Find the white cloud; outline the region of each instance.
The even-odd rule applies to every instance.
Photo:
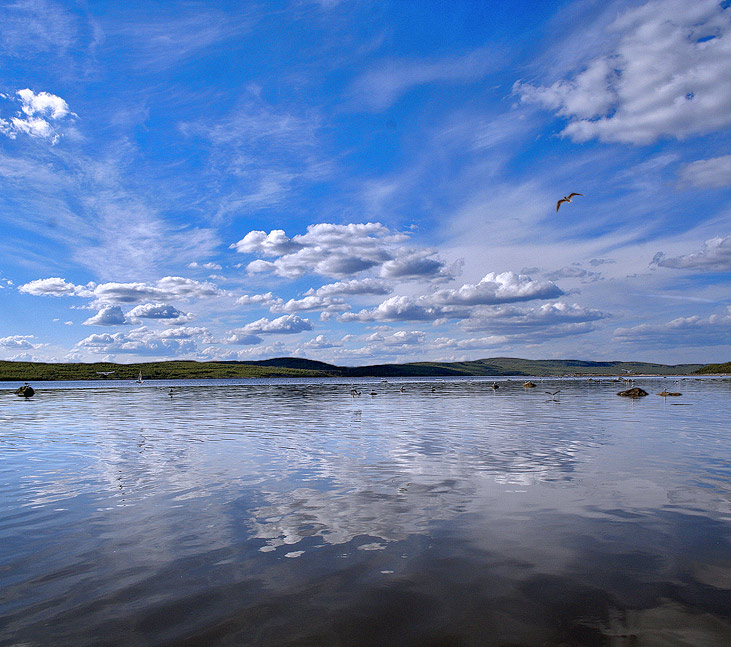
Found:
[[[419,345],[423,345],[426,341],[426,333],[419,331],[407,331],[401,330],[389,335],[385,335],[378,332],[371,334],[365,340],[370,344],[376,343],[388,347],[402,347]]]
[[[242,331],[231,331],[230,336],[224,340],[225,342],[230,344],[245,345],[256,345],[261,343],[263,339],[257,335],[246,333]]]
[[[289,314],[272,320],[262,318],[243,327],[232,331],[232,333],[255,334],[295,334],[305,331],[312,330],[312,325],[309,319],[303,319],[297,315]]]
[[[197,350],[196,340],[188,337],[178,338],[176,329],[161,331],[153,331],[145,327],[141,327],[128,332],[119,332],[111,334],[93,334],[78,342],[75,346],[80,349],[86,349],[96,353],[127,354],[146,356],[169,356],[194,355]]]
[[[11,350],[18,350],[33,349],[37,347],[28,340],[34,339],[34,335],[14,335],[6,337],[0,338],[0,348]]]
[[[276,303],[271,304],[270,311],[276,313],[292,313],[296,312],[317,310],[325,312],[342,312],[350,309],[350,306],[340,298],[336,297],[311,295],[300,299],[291,299],[286,302]]]
[[[189,321],[192,317],[191,313],[186,314],[173,306],[168,304],[158,303],[149,303],[139,305],[135,307],[126,314],[130,318],[168,319],[177,319],[184,318]]]
[[[681,183],[701,188],[721,188],[731,186],[731,155],[721,156],[721,157],[699,160],[688,165],[681,169],[679,175]]]
[[[340,347],[343,345],[339,343],[331,341],[329,338],[321,334],[303,344],[302,347],[307,350],[320,349],[327,349]]]
[[[436,292],[434,296],[435,303],[451,305],[479,305],[505,303],[538,299],[548,299],[558,297],[564,293],[551,281],[535,281],[529,276],[510,272],[496,273],[492,272],[487,274],[476,284],[465,284],[457,289],[445,289]]]
[[[519,81],[512,88],[523,102],[541,104],[569,121],[562,134],[580,143],[595,138],[603,141],[648,144],[663,136],[679,138],[717,131],[731,125],[731,11],[716,0],[653,0],[619,15],[609,29],[619,37],[615,48],[585,63],[584,70],[569,80],[559,80],[548,86],[537,86]]]
[[[731,272],[731,236],[725,237],[716,237],[706,241],[701,251],[685,255],[669,258],[662,252],[658,252],[652,260],[651,265],[676,269],[685,269],[694,271],[715,272]]]
[[[187,265],[188,268],[195,269],[216,270],[220,270],[223,268],[220,264],[212,262],[202,263],[192,262]]]
[[[276,305],[280,305],[284,303],[283,299],[274,296],[272,292],[268,292],[264,294],[254,295],[243,295],[236,300],[237,304],[246,306],[251,305],[269,307]]]
[[[451,318],[465,318],[469,316],[469,309],[465,308],[460,309],[449,306],[442,306],[436,305],[427,297],[394,296],[384,301],[376,307],[371,309],[364,309],[357,313],[345,313],[339,316],[338,321],[345,322],[404,321],[432,321]]]
[[[445,269],[443,262],[436,258],[437,251],[428,249],[418,250],[412,250],[402,249],[399,254],[398,258],[384,262],[380,270],[380,274],[383,278],[396,279],[436,277],[442,275],[446,278],[452,278]]]
[[[205,327],[193,326],[179,326],[157,333],[162,339],[190,339],[197,338],[204,343],[214,343],[215,341],[209,330]]]
[[[38,115],[55,120],[60,119],[71,114],[68,106],[65,100],[55,95],[45,92],[41,92],[36,94],[30,89],[17,90],[17,95],[22,99],[22,111],[31,118]]]
[[[509,305],[481,309],[460,324],[463,329],[471,331],[486,330],[494,334],[513,336],[539,331],[552,336],[564,336],[573,332],[588,332],[594,328],[589,324],[609,317],[609,314],[595,309],[585,308],[576,304],[569,304],[558,301],[531,308],[525,308]]]
[[[61,277],[35,280],[20,286],[19,291],[38,296],[79,296],[95,299],[96,305],[141,303],[147,301],[163,302],[180,299],[187,300],[210,298],[223,294],[214,284],[181,277],[166,276],[153,283],[132,282],[128,283],[112,282],[98,284],[90,283],[85,286],[71,284]]]
[[[685,346],[706,346],[725,345],[729,344],[729,330],[731,330],[731,305],[720,314],[713,314],[707,317],[696,316],[680,317],[662,324],[644,324],[628,328],[617,328],[614,332],[615,341],[658,347]]]
[[[343,295],[385,295],[391,292],[391,288],[383,281],[371,278],[364,279],[353,279],[324,285],[316,289],[313,288],[304,293],[307,296],[316,296],[325,297]]]
[[[144,283],[138,282],[124,283],[112,282],[100,284],[92,288],[93,295],[98,302],[121,303],[138,303],[146,301],[162,302],[180,299],[185,300],[209,298],[218,296],[222,293],[214,284],[181,277],[167,276],[153,283]]]
[[[21,132],[32,137],[51,140],[51,143],[56,143],[60,137],[57,123],[67,117],[75,116],[70,110],[65,100],[55,95],[45,92],[34,93],[31,89],[23,89],[15,93],[20,97],[21,107],[17,114],[8,120],[0,119],[0,132],[13,139]]]
[[[461,351],[472,350],[478,350],[503,345],[507,343],[509,339],[507,336],[491,335],[491,336],[475,338],[461,339],[442,337],[435,339],[431,345],[431,348],[442,350],[457,350]]]
[[[283,230],[272,230],[268,235],[265,231],[255,230],[246,234],[243,239],[230,246],[240,253],[255,253],[267,256],[280,256],[293,253],[304,247],[288,238]]]
[[[342,278],[368,270],[380,269],[383,277],[414,278],[446,277],[448,272],[433,250],[406,247],[402,244],[409,238],[406,234],[393,232],[379,223],[352,223],[345,225],[322,223],[308,226],[307,233],[288,238],[282,230],[275,230],[267,234],[262,231],[253,231],[231,246],[239,252],[274,257],[273,261],[259,259],[249,263],[246,270],[250,273],[273,272],[286,278],[297,278],[307,273],[313,273],[336,278]]]
[[[103,326],[120,325],[124,325],[129,323],[124,314],[120,306],[108,306],[101,309],[95,315],[83,322],[83,325],[99,325]]]
[[[86,288],[72,284],[60,277],[52,277],[45,279],[38,279],[22,285],[18,287],[18,291],[36,296],[53,296],[57,297],[64,296],[86,296]]]

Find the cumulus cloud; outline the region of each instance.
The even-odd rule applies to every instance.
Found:
[[[64,296],[87,296],[85,287],[72,284],[60,277],[52,277],[50,278],[34,280],[18,287],[18,291],[36,296],[53,296],[57,297]]]
[[[695,316],[677,318],[663,324],[644,324],[627,328],[617,328],[614,332],[614,339],[621,342],[642,344],[644,346],[668,347],[674,345],[683,347],[725,345],[729,344],[729,332],[731,325],[731,306],[728,306],[721,314],[713,314],[707,317]]]
[[[266,256],[281,256],[293,253],[304,247],[288,238],[283,230],[273,230],[268,234],[263,231],[255,230],[246,234],[244,238],[230,246],[240,253],[260,254]]]
[[[385,335],[379,332],[373,333],[366,338],[366,342],[370,344],[376,343],[388,347],[402,347],[419,345],[423,345],[426,341],[426,333],[419,331],[407,331],[401,330],[389,335]]]
[[[356,296],[361,295],[385,295],[391,293],[391,288],[382,280],[370,278],[363,279],[354,279],[327,284],[315,289],[313,288],[304,293],[307,296],[312,296],[329,297],[333,296],[348,295]]]
[[[14,335],[6,337],[0,338],[0,348],[11,350],[26,350],[35,348],[37,347],[28,340],[34,339],[34,335]]]
[[[336,342],[332,341],[326,336],[321,334],[310,340],[306,342],[302,345],[304,349],[308,350],[321,349],[327,349],[341,347],[343,344]]]
[[[35,280],[20,286],[19,291],[38,296],[80,296],[94,299],[96,305],[127,304],[149,302],[162,302],[181,299],[186,300],[209,298],[221,295],[221,290],[211,283],[180,277],[166,276],[153,283],[132,282],[128,283],[111,282],[99,284],[90,283],[85,286],[72,284],[59,277]]]
[[[508,342],[509,338],[507,336],[491,335],[492,336],[464,339],[460,339],[445,337],[441,337],[437,338],[432,342],[431,347],[439,350],[457,350],[461,351],[472,350],[477,350],[502,345]]]
[[[0,132],[13,139],[19,134],[25,134],[35,138],[46,139],[54,144],[61,138],[58,130],[59,122],[68,117],[75,116],[70,110],[65,100],[55,95],[45,92],[35,93],[31,90],[26,88],[15,92],[21,104],[20,109],[16,114],[8,120],[0,119]]]
[[[436,258],[436,250],[406,250],[397,258],[384,262],[380,269],[380,275],[385,278],[395,279],[435,277],[441,274],[447,274],[443,262]]]
[[[731,236],[713,238],[705,242],[702,251],[674,257],[668,257],[662,252],[656,253],[650,264],[675,269],[685,269],[695,271],[731,272]]]
[[[590,323],[608,318],[609,314],[596,309],[585,308],[577,304],[569,304],[558,301],[531,308],[523,308],[512,305],[499,306],[482,309],[460,324],[465,330],[474,331],[486,330],[494,334],[512,336],[541,331],[543,335],[561,336],[592,331],[594,327]]]
[[[456,289],[446,289],[435,292],[434,299],[436,303],[452,305],[479,305],[505,303],[538,299],[549,299],[559,297],[564,293],[551,281],[535,281],[529,276],[510,272],[496,273],[492,272],[487,274],[476,284],[465,284]]]
[[[346,303],[339,297],[311,295],[300,299],[291,299],[285,302],[273,303],[270,307],[270,312],[281,313],[291,313],[303,311],[312,311],[316,310],[328,313],[342,312],[350,309],[350,305]]]
[[[154,331],[145,327],[141,327],[128,332],[93,334],[78,342],[75,347],[102,354],[128,354],[148,356],[169,356],[192,355],[196,353],[197,349],[196,341],[189,337],[179,337],[176,329],[161,331]]]
[[[188,268],[195,269],[216,270],[220,270],[223,268],[220,264],[212,262],[202,263],[192,262],[187,265]]]
[[[112,282],[100,284],[93,288],[93,295],[97,301],[115,303],[139,303],[147,301],[163,302],[181,299],[186,300],[208,298],[218,296],[222,293],[214,284],[176,276],[166,276],[153,283],[144,283],[138,282],[124,283]]]
[[[83,325],[98,325],[103,326],[124,325],[129,323],[120,306],[108,306],[99,310],[96,315],[95,315],[83,322]]]
[[[731,186],[731,155],[725,155],[720,157],[701,160],[689,164],[680,170],[679,177],[682,184],[689,185],[700,188],[721,188]]]
[[[335,278],[344,278],[367,270],[380,271],[384,278],[438,278],[448,274],[443,262],[437,258],[435,251],[404,246],[409,237],[402,233],[395,233],[379,223],[352,223],[345,225],[322,223],[308,226],[306,233],[289,238],[282,230],[274,230],[268,234],[262,231],[252,231],[231,247],[241,253],[253,254],[276,259],[272,260],[258,259],[249,263],[246,270],[250,273],[272,272],[287,278],[297,278],[307,273],[312,273]]]
[[[226,343],[240,345],[256,345],[262,343],[263,339],[256,335],[247,333],[240,331],[231,331],[230,336],[224,340]]]
[[[296,334],[305,331],[312,330],[312,325],[309,319],[303,319],[296,315],[288,314],[272,320],[262,318],[243,327],[230,332],[235,334],[238,333],[258,335],[261,334]]]
[[[653,0],[622,13],[609,28],[612,36],[616,36],[616,46],[586,63],[584,69],[571,79],[560,79],[548,87],[517,81],[512,89],[522,102],[539,104],[569,121],[562,134],[578,142],[597,138],[601,141],[649,144],[661,137],[668,136],[680,139],[727,128],[731,123],[731,9],[716,0]]]
[[[185,313],[171,305],[160,303],[139,304],[127,313],[128,318],[170,319],[179,319],[183,318],[187,321],[193,317],[190,313]]]
[[[405,321],[432,321],[468,318],[475,307],[487,305],[556,298],[564,293],[551,281],[535,281],[529,276],[512,272],[496,273],[492,272],[487,274],[476,284],[465,284],[458,288],[439,290],[430,295],[414,297],[410,296],[395,296],[385,300],[375,308],[364,309],[356,313],[344,313],[337,318],[340,322]]]
[[[459,318],[465,318],[469,316],[470,309],[436,305],[428,297],[394,296],[384,301],[375,308],[364,309],[357,313],[345,313],[339,316],[338,320],[342,322],[415,321],[434,321],[442,319]]]
[[[246,306],[251,305],[269,307],[274,304],[283,304],[283,299],[274,296],[272,292],[268,292],[264,294],[252,295],[243,295],[236,300],[237,304]]]

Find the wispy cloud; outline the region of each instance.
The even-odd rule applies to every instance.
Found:
[[[350,90],[352,107],[375,111],[381,111],[392,105],[405,93],[414,87],[427,84],[438,83],[458,84],[475,82],[480,80],[497,67],[500,56],[495,48],[481,48],[460,56],[428,60],[394,59],[380,62],[354,82]]]
[[[191,5],[182,11],[172,5],[161,5],[150,7],[143,13],[128,11],[120,6],[117,12],[110,12],[101,23],[110,48],[121,53],[126,58],[132,58],[138,68],[151,72],[161,72],[196,56],[201,56],[203,52],[249,32],[256,21],[254,15],[244,10],[238,10],[234,16],[201,4]]]

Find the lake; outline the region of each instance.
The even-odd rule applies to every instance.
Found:
[[[0,383],[0,644],[19,647],[142,646],[504,646],[728,646],[731,642],[731,381],[727,378],[636,378],[650,396],[634,400],[615,395],[629,386],[603,378],[535,379],[536,389],[523,389],[523,379],[471,379],[371,380],[297,379],[130,382],[120,381],[33,383],[37,394],[27,401],[12,394],[20,383]],[[681,397],[657,397],[662,390],[683,392]]]

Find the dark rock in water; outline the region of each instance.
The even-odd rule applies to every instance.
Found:
[[[648,393],[639,387],[635,387],[630,389],[620,392],[616,395],[623,396],[633,398],[643,397],[648,395]]]
[[[672,392],[664,391],[657,394],[657,395],[665,397],[672,396],[681,396],[682,394],[678,392]]]
[[[26,385],[22,386],[15,391],[15,394],[19,396],[28,398],[33,396],[35,392],[31,386],[26,384]]]

